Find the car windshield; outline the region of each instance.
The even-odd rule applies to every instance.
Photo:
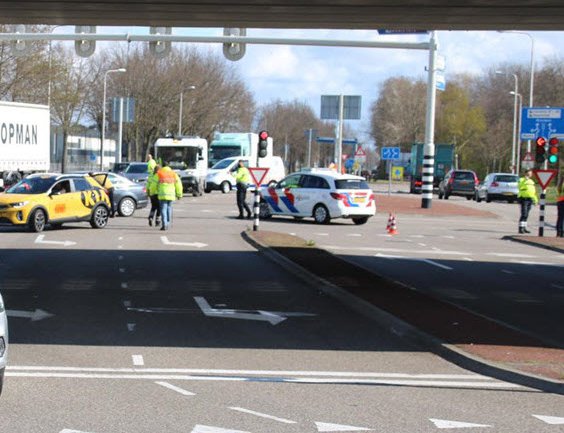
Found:
[[[495,176],[495,181],[499,182],[514,183],[518,182],[518,176],[512,175],[497,175],[499,176]]]
[[[336,189],[350,189],[357,190],[366,189],[370,189],[366,181],[358,179],[341,179],[339,180],[335,180]]]
[[[52,177],[34,177],[30,178],[27,178],[19,182],[8,189],[5,193],[12,194],[39,194],[46,193],[51,187],[55,182],[56,178]]]
[[[223,169],[227,168],[232,164],[234,160],[232,159],[225,159],[218,162],[214,165],[213,164],[212,169]]]
[[[147,164],[132,164],[127,167],[125,173],[134,174],[146,173],[147,171]]]

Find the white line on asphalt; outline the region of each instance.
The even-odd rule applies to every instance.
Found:
[[[564,289],[564,286],[563,285],[555,284],[551,284],[551,287],[559,289]]]
[[[229,407],[229,409],[240,412],[249,414],[268,419],[287,424],[295,424],[298,422],[290,420],[282,418],[280,418],[270,415],[258,412],[253,411],[248,409],[237,407]]]
[[[444,235],[440,237],[443,237],[441,238],[450,239],[456,239],[455,236],[448,235]]]
[[[558,267],[564,267],[564,265],[554,263],[544,262],[538,262],[519,260],[514,260],[511,262],[529,265],[547,266]]]
[[[533,258],[536,256],[532,256],[527,254],[506,253],[486,253],[486,255],[494,256],[498,257],[517,258]]]
[[[126,282],[122,282],[124,283],[121,283],[121,288],[126,289],[128,288],[128,284]]]
[[[347,236],[352,237],[360,237],[363,235],[359,234],[353,233],[351,234],[347,234]]]
[[[421,261],[437,267],[447,270],[452,270],[453,268],[439,263],[429,259],[412,259],[414,260]]]
[[[469,257],[464,257],[463,260],[467,261],[472,262],[475,260]]]
[[[378,253],[374,256],[376,257],[390,259],[390,260],[397,259],[405,259],[405,257],[404,256],[394,255],[390,255]]]
[[[127,308],[132,306],[130,305],[132,305],[130,300],[124,300],[123,303],[124,307],[126,307]]]
[[[123,249],[123,247],[124,246],[120,245],[119,244],[118,249]]]
[[[118,260],[123,260],[124,258],[124,256],[123,255],[119,255],[118,258]]]
[[[488,376],[476,374],[418,374],[375,372],[325,371],[285,370],[265,370],[193,369],[163,368],[145,368],[141,369],[128,367],[124,368],[82,367],[46,366],[29,366],[7,365],[7,371],[48,371],[110,373],[157,373],[180,374],[197,374],[247,376],[298,376],[307,377],[311,376],[334,377],[386,378],[417,379],[434,379],[447,380],[451,379],[462,380],[491,380]]]
[[[289,235],[294,236],[296,236],[296,233],[289,233]]]
[[[127,327],[130,332],[133,332],[135,328],[136,324],[134,323],[129,323],[128,322]]]
[[[132,357],[133,365],[138,366],[143,366],[144,364],[144,360],[142,355],[132,355]]]
[[[118,237],[118,240],[121,240],[119,241],[123,240],[123,237]]]
[[[418,245],[422,247],[426,247],[427,245],[424,243],[418,243]]]
[[[329,236],[329,233],[313,233],[314,235],[321,236]]]
[[[186,396],[193,396],[197,394],[195,394],[191,392],[178,387],[166,382],[160,381],[156,381],[155,383],[159,385],[172,390]]]
[[[409,235],[409,237],[416,238],[423,238],[426,236],[422,235]]]
[[[389,248],[365,247],[348,247],[329,245],[322,245],[321,248],[338,251],[341,250],[362,251],[373,252],[382,252],[416,254],[433,254],[465,256],[473,254],[467,252],[440,250],[436,251],[432,250],[413,250],[409,249]]]
[[[119,268],[120,273],[125,273],[125,268]]]
[[[503,269],[502,268],[501,272],[507,274],[515,274],[515,272],[509,270]]]

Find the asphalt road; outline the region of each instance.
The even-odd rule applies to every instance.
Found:
[[[127,433],[155,432],[230,433],[348,431],[428,432],[449,428],[470,428],[478,432],[561,432],[563,397],[545,394],[464,370],[382,331],[370,320],[358,315],[268,260],[243,241],[240,234],[251,222],[235,220],[234,194],[212,193],[199,198],[187,197],[175,205],[173,229],[165,233],[147,226],[145,209],[131,218],[115,218],[104,230],[93,230],[86,224],[76,224],[38,234],[6,228],[0,228],[0,287],[9,312],[10,356],[4,392],[0,400],[1,430],[12,433],[48,432]],[[322,244],[358,248],[345,251],[350,260],[364,260],[378,253],[357,250],[403,239],[380,237],[382,216],[361,227],[346,222],[322,226],[279,219],[261,223],[261,229],[290,230]],[[402,274],[427,274],[471,272],[454,266],[451,271],[423,262],[374,256],[373,263],[404,264]],[[396,249],[415,249],[422,238],[409,239],[410,231],[399,221],[405,246],[392,245]],[[429,246],[452,251],[450,234],[442,230]],[[488,264],[514,260],[486,255]],[[464,249],[476,233],[464,232]],[[427,254],[429,260],[447,264],[440,256]],[[526,259],[547,261],[534,250],[535,257]],[[451,284],[466,292],[453,278]],[[423,235],[433,235],[430,227]]]

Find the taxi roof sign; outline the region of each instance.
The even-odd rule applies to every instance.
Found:
[[[269,170],[269,168],[249,167],[249,171],[254,182],[254,183],[258,188],[261,184]]]
[[[549,185],[551,181],[557,174],[557,170],[553,169],[549,169],[545,170],[537,169],[538,170],[533,170],[533,172],[543,190]]]

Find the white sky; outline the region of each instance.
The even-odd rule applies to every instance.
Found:
[[[377,99],[379,86],[387,78],[400,75],[412,77],[426,78],[425,69],[428,63],[428,51],[366,48],[350,48],[270,45],[248,45],[243,59],[233,63],[245,80],[260,105],[278,99],[285,101],[299,100],[308,103],[319,115],[321,95],[362,95],[363,118],[359,121],[346,121],[362,136],[369,128],[369,106]],[[448,84],[449,74],[462,72],[479,73],[504,63],[518,63],[528,68],[530,64],[531,40],[527,35],[489,31],[470,32],[452,31],[438,31],[439,53],[446,58],[446,79]],[[391,36],[379,35],[377,31],[291,30],[279,30],[247,29],[247,36],[262,37],[421,42],[429,39],[429,35],[399,35]],[[563,58],[564,32],[528,32],[534,39],[534,55],[537,69],[542,66],[544,59],[553,56]],[[172,34],[202,36],[223,36],[223,29],[174,28]],[[97,33],[124,33],[149,34],[149,28],[119,28],[99,27]],[[202,44],[202,49],[222,54],[222,44]],[[73,27],[66,27],[55,32],[73,32]],[[508,101],[508,109],[512,110],[512,101]]]

